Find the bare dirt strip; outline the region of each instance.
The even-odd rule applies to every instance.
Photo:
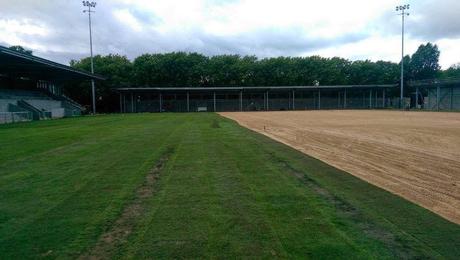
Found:
[[[294,111],[272,112],[233,112],[219,113],[223,116],[234,120],[243,126],[261,133],[373,184],[403,197],[436,213],[453,222],[460,224],[460,113],[418,112],[333,110],[335,111]]]
[[[155,187],[156,182],[160,178],[160,174],[173,151],[173,150],[169,148],[147,175],[143,183],[136,191],[134,199],[125,207],[121,215],[114,223],[112,227],[100,236],[95,246],[87,252],[81,255],[78,259],[91,259],[95,260],[100,259],[112,259],[114,252],[126,242],[128,237],[131,233],[136,223],[145,212],[146,208],[145,204],[154,194],[156,192]]]

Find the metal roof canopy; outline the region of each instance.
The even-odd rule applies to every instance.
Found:
[[[388,84],[384,85],[342,85],[320,86],[261,86],[239,87],[141,87],[137,88],[133,87],[127,88],[118,88],[114,91],[121,92],[134,92],[163,91],[247,91],[288,90],[315,90],[322,89],[320,90],[331,89],[358,89],[381,88],[393,88],[399,86],[396,84]]]
[[[2,46],[0,46],[0,74],[4,74],[18,78],[23,77],[41,80],[89,80],[93,79],[98,80],[105,80],[104,77],[75,69],[71,67],[41,58],[12,50]]]
[[[433,88],[431,87],[452,87],[452,85],[458,85],[460,88],[460,78],[447,78],[445,79],[430,79],[426,80],[410,81],[409,84],[410,87]]]

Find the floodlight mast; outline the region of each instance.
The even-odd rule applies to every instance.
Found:
[[[402,109],[404,105],[403,99],[404,85],[404,43],[405,23],[405,16],[409,16],[409,13],[405,10],[409,10],[410,6],[408,3],[407,5],[397,6],[396,9],[397,12],[401,12],[397,15],[401,15],[402,19],[402,36],[401,59],[401,73],[400,92],[400,108]]]
[[[85,13],[88,13],[89,23],[90,44],[91,73],[94,74],[93,50],[92,41],[92,26],[91,13],[95,13],[90,9],[96,7],[96,2],[82,1],[83,6],[87,7],[87,10],[82,11]],[[94,79],[91,79],[92,89],[92,102],[93,114],[96,114],[96,99],[95,94],[96,96],[95,89],[95,84]]]

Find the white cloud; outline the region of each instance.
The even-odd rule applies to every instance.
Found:
[[[352,59],[390,60],[397,62],[400,58],[400,20],[393,7],[403,3],[412,3],[411,14],[407,21],[406,53],[412,54],[419,44],[429,41],[440,44],[441,62],[443,68],[460,61],[460,52],[457,46],[460,39],[460,28],[456,22],[460,14],[460,1],[454,0],[384,0],[243,0],[100,0],[93,18],[95,51],[104,55],[114,51],[132,58],[144,52],[195,51],[210,55],[226,53],[253,54],[262,57],[284,55],[310,55],[339,56]],[[45,1],[23,0],[0,0],[0,41],[9,44],[20,44],[36,50],[46,57],[68,62],[69,57],[79,58],[86,54],[88,46],[87,17],[81,12],[82,8],[80,1],[49,0]]]
[[[436,42],[438,45],[441,51],[441,55],[440,59],[442,67],[445,69],[455,64],[460,63],[460,39],[443,39]]]
[[[122,9],[120,10],[116,10],[113,12],[114,16],[118,19],[120,23],[126,24],[128,26],[133,30],[137,32],[141,32],[143,27],[141,23],[137,20],[137,18],[132,15],[127,9]]]

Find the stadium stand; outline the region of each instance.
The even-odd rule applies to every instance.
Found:
[[[448,78],[444,79],[432,79],[416,81],[409,82],[409,85],[414,91],[411,96],[411,100],[412,106],[420,107],[425,110],[448,111],[460,111],[460,78]]]
[[[73,68],[31,55],[11,50],[7,48],[0,46],[0,123],[8,123],[24,121],[38,120],[77,116],[81,115],[84,109],[81,105],[64,95],[61,85],[70,81],[87,81],[91,79],[100,80],[105,80],[100,76],[77,70]]]

